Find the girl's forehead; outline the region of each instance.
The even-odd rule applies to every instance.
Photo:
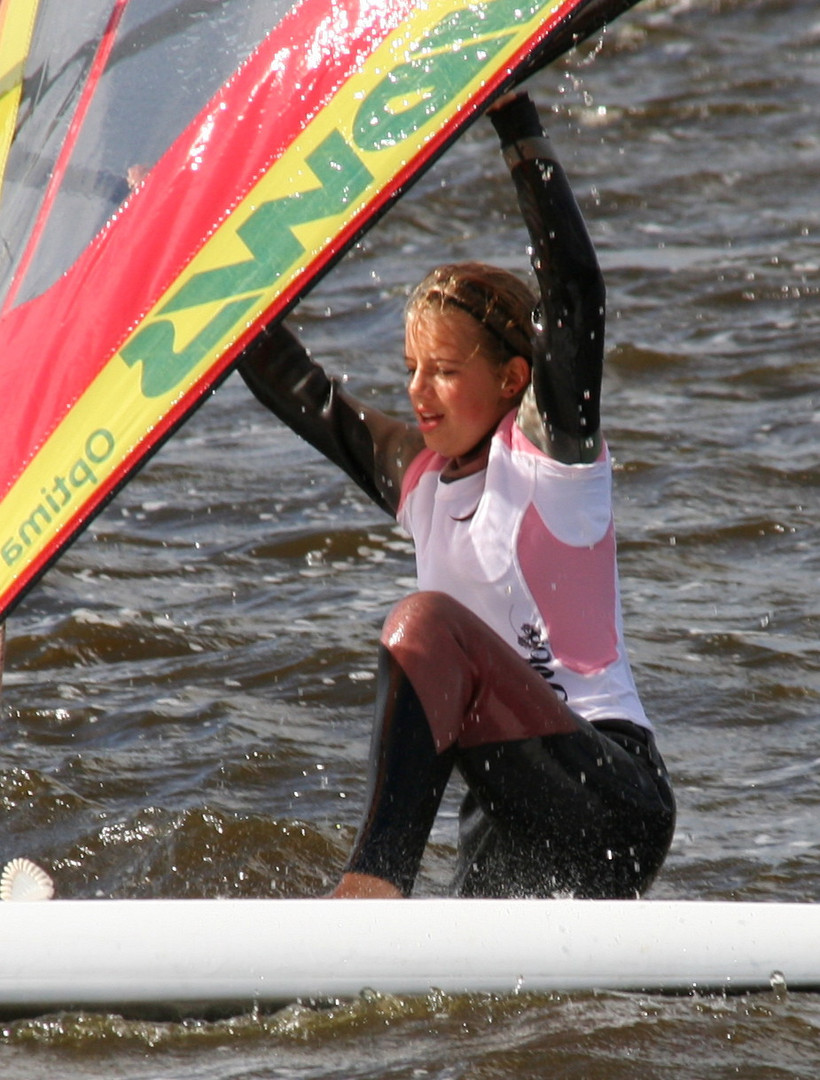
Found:
[[[453,349],[468,354],[473,351],[480,339],[480,328],[468,314],[456,308],[442,310],[426,307],[420,307],[408,313],[405,326],[406,339],[420,346]]]

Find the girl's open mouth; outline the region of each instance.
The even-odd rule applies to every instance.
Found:
[[[417,420],[419,428],[422,433],[428,432],[436,428],[443,418],[442,414],[438,414],[426,412],[417,412]]]

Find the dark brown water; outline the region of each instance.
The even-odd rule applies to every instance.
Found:
[[[636,676],[677,784],[680,826],[654,897],[816,900],[820,891],[820,721],[817,346],[820,335],[820,9],[810,0],[670,0],[641,4],[595,46],[537,78],[532,85],[585,210],[608,281],[610,315],[604,416],[616,460],[617,506],[625,612]],[[391,601],[413,588],[413,555],[401,534],[315,454],[272,421],[233,377],[117,499],[10,619],[5,698],[0,711],[0,861],[25,853],[50,868],[64,896],[304,895],[325,891],[335,879],[353,834],[362,793],[378,628]],[[153,1024],[73,1013],[0,1026],[0,1074],[12,1080],[51,1078],[494,1080],[500,1078],[812,1080],[820,1074],[820,998],[776,989],[761,995],[703,999],[614,994],[362,1000],[322,1012],[303,1007],[221,1023]],[[491,131],[482,123],[463,139],[301,306],[297,319],[317,357],[392,408],[402,409],[401,311],[406,288],[441,259],[471,257],[524,266],[524,237]],[[454,838],[455,789],[436,828],[420,887],[433,892],[445,884]]]

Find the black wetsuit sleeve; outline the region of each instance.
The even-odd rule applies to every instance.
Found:
[[[329,377],[292,333],[281,323],[267,328],[245,349],[238,366],[238,371],[258,400],[293,430],[339,467],[380,507],[394,516],[399,503],[401,479],[406,468],[419,448],[420,438],[412,427],[358,401],[343,390],[337,380]]]
[[[490,114],[515,185],[522,216],[531,240],[533,265],[540,292],[540,303],[534,320],[533,387],[535,402],[526,401],[518,418],[525,433],[555,459],[571,464],[595,460],[600,450],[600,399],[604,345],[605,289],[593,246],[563,169],[543,131],[534,105],[527,95],[520,95]]]

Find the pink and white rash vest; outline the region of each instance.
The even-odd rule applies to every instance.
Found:
[[[405,475],[397,520],[414,538],[419,589],[445,592],[476,614],[538,670],[573,709],[589,721],[622,718],[650,728],[635,687],[623,639],[611,495],[611,461],[606,447],[595,463],[567,465],[554,460],[537,448],[517,426],[515,409],[502,420],[493,437],[486,470],[448,483],[440,478],[447,459],[427,449],[418,454]]]

